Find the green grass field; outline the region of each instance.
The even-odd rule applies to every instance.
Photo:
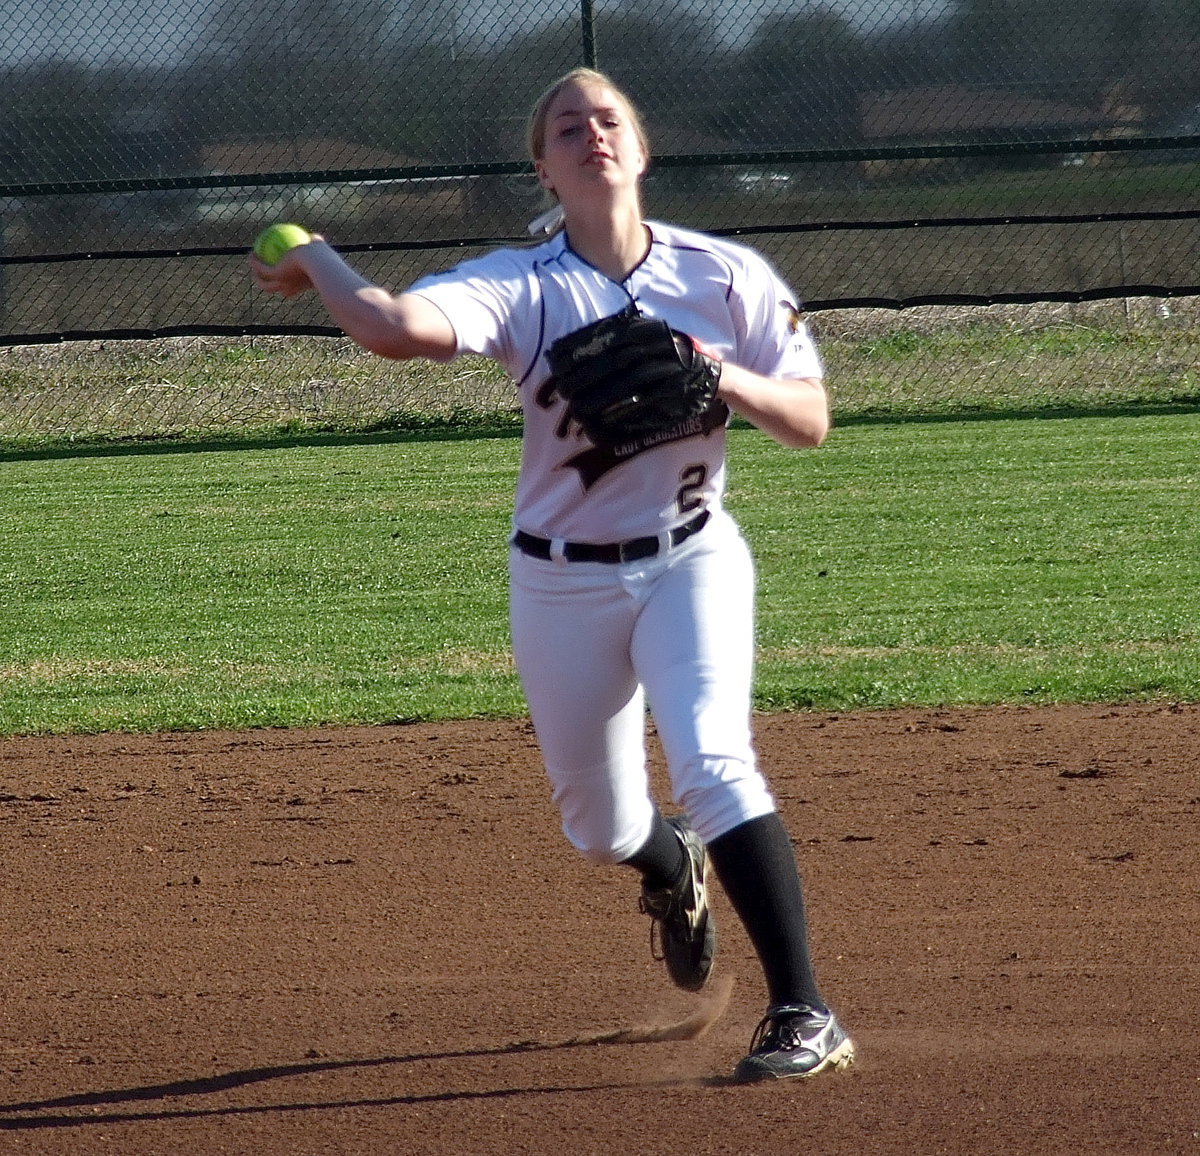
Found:
[[[505,547],[520,442],[512,430],[307,436],[268,441],[14,450],[0,457],[0,597],[0,733],[230,728],[520,714],[524,707],[507,649]],[[951,418],[845,424],[816,452],[787,451],[746,427],[732,430],[730,503],[751,540],[761,568],[759,706],[768,709],[1200,698],[1200,531],[1196,410],[1180,407],[1068,416]]]

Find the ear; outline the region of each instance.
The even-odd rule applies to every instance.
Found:
[[[540,185],[552,192],[555,191],[542,161],[535,161],[534,164],[536,174]]]

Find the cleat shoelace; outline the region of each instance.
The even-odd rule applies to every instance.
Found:
[[[662,945],[662,924],[671,917],[677,907],[682,907],[682,896],[666,890],[661,890],[643,894],[639,899],[639,908],[642,914],[647,915],[651,918],[650,935],[651,955],[654,960],[660,962],[665,959],[665,950]]]
[[[808,1006],[795,1006],[768,1012],[760,1021],[753,1035],[750,1046],[750,1053],[753,1054],[761,1050],[795,1050],[807,1046],[801,1033],[792,1021],[798,1017],[817,1014]]]

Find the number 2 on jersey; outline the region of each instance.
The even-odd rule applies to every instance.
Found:
[[[704,505],[701,493],[707,479],[708,470],[704,464],[695,464],[686,467],[681,471],[680,478],[681,484],[676,497],[677,509],[681,515],[700,508]]]

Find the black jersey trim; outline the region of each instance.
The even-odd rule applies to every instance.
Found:
[[[651,229],[653,241],[651,245],[659,244],[666,248],[679,251],[700,253],[710,257],[725,269],[727,281],[724,299],[728,302],[732,295],[734,288],[734,272],[732,264],[715,249],[699,245],[674,243],[666,239],[659,239]]]
[[[517,382],[518,389],[524,385],[531,375],[541,355],[545,344],[546,326],[546,292],[541,276],[542,267],[561,259],[561,253],[549,257],[544,260],[533,262],[532,271],[538,283],[539,295],[539,326],[536,347],[526,367]]]
[[[599,276],[622,289],[630,299],[634,301],[634,296],[627,287],[627,282],[648,261],[655,244],[659,243],[651,226],[643,222],[644,226],[650,234],[650,242],[643,256],[629,271],[621,281],[616,281],[585,258],[571,246],[568,233],[563,233],[563,255],[569,253],[576,258],[579,262],[595,272]]]

